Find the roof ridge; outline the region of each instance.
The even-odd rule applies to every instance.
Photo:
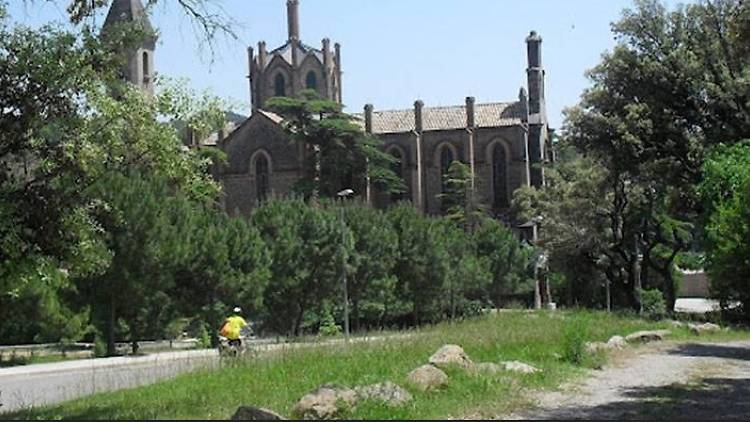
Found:
[[[459,105],[443,106],[429,106],[425,105],[423,109],[424,110],[453,109],[461,108],[465,108],[466,106],[464,103]],[[475,107],[479,106],[498,105],[508,105],[518,103],[518,101],[497,101],[495,102],[479,103],[475,104]],[[413,111],[413,108],[407,108],[403,109],[397,109],[373,110],[373,113],[394,112],[402,112]]]

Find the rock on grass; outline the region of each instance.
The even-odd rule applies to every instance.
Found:
[[[639,331],[626,336],[625,340],[629,343],[647,343],[657,341],[662,341],[665,337],[671,333],[669,330],[655,330],[653,331]]]
[[[232,416],[230,420],[248,421],[259,420],[285,420],[287,419],[277,413],[267,409],[259,408],[248,406],[243,406],[238,408],[234,415]]]
[[[510,371],[525,374],[530,374],[540,372],[540,370],[528,364],[522,362],[516,361],[508,361],[504,362],[499,363],[506,371]]]
[[[423,391],[433,390],[441,387],[447,384],[448,380],[448,376],[441,370],[432,365],[427,364],[415,369],[408,374],[407,380]]]
[[[357,401],[357,394],[354,390],[346,388],[342,388],[327,384],[320,387],[316,390],[302,397],[293,409],[294,414],[299,417],[305,419],[328,419],[335,418],[343,411],[354,406]]]
[[[359,399],[379,401],[386,403],[387,405],[395,407],[400,406],[412,400],[412,397],[410,393],[401,387],[389,381],[365,386],[355,387],[354,391],[355,391]]]
[[[450,365],[455,365],[465,369],[471,369],[474,367],[474,363],[460,346],[456,345],[444,345],[429,358],[429,363],[437,367],[443,368]]]

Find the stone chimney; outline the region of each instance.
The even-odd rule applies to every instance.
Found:
[[[299,0],[288,0],[287,3],[288,25],[288,36],[290,41],[300,39],[299,11]]]
[[[341,65],[341,46],[339,43],[335,43],[334,47],[335,53],[335,59],[334,57],[335,65],[335,70],[337,83],[336,87],[337,87],[335,95],[337,96],[336,101],[341,102],[343,101],[343,77],[342,75],[343,73]]]
[[[267,56],[266,45],[265,41],[260,41],[258,44],[258,63],[260,71],[264,70],[267,63]]]
[[[542,54],[541,49],[542,39],[535,31],[531,31],[529,36],[526,38],[528,57],[528,66],[527,71],[528,85],[529,105],[530,123],[541,124],[546,120],[546,116],[544,80],[545,74],[542,64]]]
[[[423,110],[424,104],[421,100],[417,100],[414,104],[415,124],[415,131],[419,133],[423,132]]]
[[[466,97],[466,119],[467,128],[475,128],[475,97]]]
[[[325,37],[322,41],[322,47],[324,63],[324,67],[327,71],[329,69],[331,64],[331,60],[330,39],[326,38]]]
[[[253,112],[256,102],[254,101],[253,90],[253,82],[255,74],[254,73],[254,53],[253,49],[250,45],[247,49],[248,57],[248,70],[249,90],[251,103],[253,106]]]
[[[374,108],[372,104],[366,104],[364,108],[365,126],[365,132],[368,134],[372,134],[372,130],[373,126],[372,127],[373,119],[373,110]]]

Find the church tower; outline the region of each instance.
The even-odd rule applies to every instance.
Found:
[[[549,134],[546,111],[545,88],[545,71],[542,64],[542,38],[534,31],[526,38],[528,61],[527,73],[528,87],[528,118],[529,132],[528,136],[530,163],[530,182],[532,186],[538,188],[544,186],[544,172],[540,165],[547,161],[546,150]]]
[[[143,90],[153,94],[154,70],[154,56],[157,37],[140,0],[114,0],[111,6],[102,29],[103,34],[117,25],[125,23],[134,23],[147,34],[143,41],[133,49],[124,53],[128,58],[122,73],[122,78]]]
[[[300,42],[299,0],[287,0],[288,38],[285,44],[269,52],[264,41],[259,42],[257,56],[252,47],[248,47],[250,94],[253,110],[262,109],[268,99],[277,96],[292,97],[307,89],[315,91],[322,97],[340,103],[342,99],[341,47],[337,42],[332,51],[330,40],[326,38],[322,40],[320,50]]]

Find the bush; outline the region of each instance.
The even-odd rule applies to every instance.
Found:
[[[580,317],[574,317],[565,324],[563,334],[563,360],[578,366],[582,366],[587,359],[585,347],[589,329],[588,322]]]
[[[198,338],[198,344],[200,348],[211,348],[211,338],[204,322],[199,326],[197,338]]]
[[[591,326],[594,315],[584,311],[580,311],[567,321],[563,329],[563,347],[562,360],[578,366],[597,369],[601,369],[606,360],[606,353],[601,350],[594,353],[589,353],[586,349],[586,343],[591,337]]]
[[[107,344],[105,340],[97,333],[94,339],[94,344],[93,353],[95,357],[103,357],[107,355]]]
[[[330,312],[326,312],[326,314],[322,317],[319,329],[319,334],[323,336],[334,336],[340,334],[342,330],[341,326],[336,324],[334,319]]]
[[[657,289],[643,290],[640,291],[643,310],[643,314],[648,317],[656,319],[659,319],[666,315],[666,303],[662,292]]]

